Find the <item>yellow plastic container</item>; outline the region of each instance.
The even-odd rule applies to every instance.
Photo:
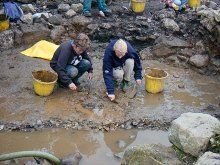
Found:
[[[3,31],[8,29],[9,27],[9,20],[3,20],[5,21],[0,21],[0,31]]]
[[[201,0],[189,0],[188,3],[190,7],[194,7],[195,8],[200,7],[201,3]]]
[[[132,10],[136,13],[142,13],[143,12],[145,8],[146,0],[131,0],[131,2]]]
[[[145,86],[146,90],[150,93],[158,93],[163,91],[165,83],[165,79],[168,75],[168,73],[160,69],[155,68],[151,69],[150,68],[146,68],[145,71]],[[148,72],[149,71],[151,72]]]
[[[36,94],[40,95],[41,96],[49,96],[53,91],[55,85],[57,81],[58,77],[56,73],[53,73],[49,71],[45,70],[39,70],[41,71],[36,71],[32,72],[33,82],[34,89]]]

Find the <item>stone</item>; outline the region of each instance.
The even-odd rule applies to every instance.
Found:
[[[22,44],[22,35],[23,35],[22,31],[17,28],[15,29],[14,30],[14,43],[15,45],[19,45]]]
[[[216,37],[218,44],[220,44],[220,25],[217,25],[214,30],[214,33]]]
[[[153,55],[151,52],[150,48],[148,48],[150,47],[146,48],[142,50],[139,52],[141,60],[149,60],[153,59],[154,56]]]
[[[72,154],[67,156],[61,160],[61,164],[64,165],[79,165],[80,161],[81,160],[83,156],[82,157],[81,153],[77,152],[74,154]]]
[[[190,47],[190,44],[187,42],[179,38],[171,36],[171,37],[162,36],[158,38],[157,37],[156,43],[161,43],[170,48],[185,48]]]
[[[216,22],[220,22],[220,8],[219,10],[215,10],[213,11],[214,13],[214,17]]]
[[[195,164],[196,165],[219,165],[220,163],[220,154],[210,152],[206,152],[200,157],[199,158]]]
[[[197,68],[206,67],[208,65],[209,61],[209,56],[207,55],[195,55],[191,57],[190,56],[189,62],[190,64],[196,66]]]
[[[197,12],[198,15],[202,17],[200,22],[205,28],[211,32],[212,32],[212,31],[216,24],[215,19],[215,13],[213,9],[208,8],[208,9],[201,10]]]
[[[81,12],[83,9],[83,5],[80,3],[76,4],[72,4],[70,8],[74,10],[76,12]]]
[[[13,47],[14,45],[14,34],[12,30],[6,30],[0,33],[0,51],[5,50],[7,50]]]
[[[66,12],[70,9],[70,5],[68,4],[59,4],[58,7],[58,11],[61,12]]]
[[[22,22],[28,24],[32,24],[33,22],[32,14],[31,13],[27,13],[29,14],[22,15],[21,20]]]
[[[155,14],[155,16],[162,20],[162,19],[167,18],[169,18],[174,19],[176,14],[175,15],[175,11],[173,10],[162,9],[162,10],[158,12],[160,13]]]
[[[103,23],[99,26],[102,28],[105,29],[109,29],[113,26],[109,23]]]
[[[48,39],[50,34],[50,30],[41,24],[37,23],[36,23],[33,25],[21,24],[20,26],[22,34],[23,32],[22,39],[22,44],[30,44],[35,43],[43,39]]]
[[[205,51],[205,47],[202,41],[198,41],[195,46],[196,52],[200,54],[201,54],[205,53],[206,49]]]
[[[21,9],[22,9],[24,13],[29,13],[29,12],[33,13],[37,11],[36,10],[35,7],[31,4],[23,4],[22,6],[21,4]]]
[[[52,40],[56,42],[60,40],[61,36],[65,33],[65,28],[62,26],[56,26],[51,32],[50,36]]]
[[[121,162],[121,165],[131,165],[135,164],[152,165],[181,165],[181,163],[176,156],[174,150],[170,147],[166,147],[162,145],[158,144],[150,144],[152,145],[147,144],[146,145],[138,146],[140,145],[136,146],[130,147],[125,150],[123,158]]]
[[[48,21],[48,19],[53,15],[50,13],[44,12],[46,13],[41,13],[41,17],[45,20]]]
[[[216,24],[214,20],[206,18],[202,19],[200,22],[209,32],[213,32],[213,28],[214,28]]]
[[[121,160],[123,157],[124,153],[122,152],[118,153],[116,153],[115,152],[114,157]]]
[[[178,59],[176,55],[172,55],[172,56],[167,57],[167,61],[173,63],[177,63]]]
[[[208,145],[210,138],[216,134],[216,130],[219,129],[220,125],[220,121],[214,117],[210,115],[201,113],[194,113],[188,112],[190,113],[185,113],[183,114],[178,118],[173,121],[169,130],[169,138],[170,142],[182,151],[186,153],[190,154],[196,157],[203,153],[206,149]]]
[[[185,56],[179,55],[177,55],[177,58],[184,62],[188,62],[189,58]]]
[[[84,16],[77,16],[73,17],[70,21],[73,26],[78,29],[81,29],[82,31],[82,29],[87,27],[87,25],[89,25],[92,21],[92,20]]]
[[[215,66],[215,67],[220,68],[220,56],[216,56],[212,58],[211,57],[210,63]]]
[[[213,8],[211,9],[217,10],[218,6],[217,3],[216,3],[212,1],[208,1],[206,4],[206,6],[209,8]]]
[[[184,57],[189,57],[193,56],[194,52],[194,50],[193,49],[185,48],[183,49],[181,49],[179,53],[181,55],[186,56]]]
[[[118,147],[121,148],[122,148],[126,147],[126,143],[122,140],[119,140],[116,142]]]
[[[181,83],[182,84],[178,84],[178,87],[181,88],[185,88],[185,85]]]
[[[153,49],[153,55],[157,57],[164,57],[165,58],[170,56],[171,55],[175,54],[175,50],[172,49],[168,47],[163,44],[158,44],[154,46]]]
[[[65,13],[65,16],[68,18],[70,18],[76,15],[77,13],[72,9],[71,9],[69,10]]]
[[[163,24],[165,28],[170,29],[173,31],[180,31],[180,29],[177,23],[172,19],[168,18],[165,18],[161,21],[163,21]]]
[[[62,16],[59,14],[55,14],[57,15],[54,15],[50,17],[49,16],[48,22],[50,22],[52,24],[56,25],[60,25],[64,22],[61,20],[63,20]]]

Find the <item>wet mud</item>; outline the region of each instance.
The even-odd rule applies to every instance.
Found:
[[[35,94],[32,82],[32,71],[45,69],[51,71],[49,65],[49,61],[24,56],[19,53],[23,48],[3,53],[0,58],[4,72],[0,72],[0,91],[0,121],[4,130],[35,129],[39,129],[45,127],[59,127],[81,129],[94,129],[107,131],[114,130],[119,127],[129,129],[134,127],[139,128],[153,127],[166,128],[172,120],[180,116],[180,114],[187,112],[198,112],[209,113],[219,118],[220,88],[220,84],[217,77],[212,77],[199,74],[187,68],[172,66],[159,61],[154,60],[142,61],[143,68],[148,67],[162,69],[168,73],[165,83],[165,87],[163,92],[156,94],[152,94],[145,91],[145,76],[143,71],[143,80],[138,93],[133,99],[130,99],[127,94],[120,89],[116,88],[116,97],[117,103],[109,101],[106,96],[104,82],[102,76],[102,55],[104,51],[103,43],[101,46],[97,45],[93,49],[97,51],[91,52],[93,60],[94,72],[94,76],[91,82],[91,88],[85,74],[81,79],[82,92],[75,92],[56,86],[52,95],[45,97],[41,97]]]

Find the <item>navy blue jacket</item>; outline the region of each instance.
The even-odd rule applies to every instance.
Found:
[[[67,73],[65,69],[67,65],[71,65],[75,59],[79,56],[74,50],[72,46],[73,43],[74,45],[73,41],[69,41],[65,43],[64,43],[59,46],[55,52],[53,57],[51,61],[50,60],[50,65],[52,69],[56,72],[57,72],[59,81],[65,86],[68,87],[68,85],[72,83],[72,82],[71,78],[67,75]],[[80,54],[82,57],[82,59],[86,59],[90,61],[91,64],[93,64],[92,63],[91,60],[88,56],[87,52],[86,51],[81,54]],[[91,67],[88,71],[88,72],[92,72],[93,70],[92,65],[91,65]]]
[[[114,49],[114,45],[118,39],[115,39],[110,42],[105,51],[103,62],[103,75],[104,79],[108,94],[114,94],[114,90],[113,73],[113,68],[122,67],[124,66],[126,60],[129,59],[134,59],[134,72],[135,72],[134,76],[135,80],[140,79],[142,79],[142,73],[141,75],[142,70],[142,66],[141,65],[139,56],[129,42],[125,41],[127,44],[127,53],[121,59],[116,56]]]

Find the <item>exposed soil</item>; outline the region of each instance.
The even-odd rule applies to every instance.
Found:
[[[219,101],[220,85],[219,81],[215,78],[198,74],[188,69],[174,67],[154,60],[142,61],[143,68],[147,67],[164,69],[169,75],[166,80],[165,90],[161,93],[157,94],[150,94],[145,91],[144,82],[144,78],[139,94],[133,99],[129,99],[129,97],[119,89],[116,89],[116,97],[117,103],[110,102],[106,96],[104,82],[102,76],[102,60],[94,56],[103,54],[104,50],[103,44],[93,44],[96,46],[91,53],[94,63],[94,77],[92,81],[92,89],[88,95],[89,83],[84,75],[81,80],[82,92],[73,92],[67,89],[56,87],[52,95],[45,97],[41,97],[35,94],[32,83],[32,71],[45,69],[50,71],[49,62],[41,59],[32,58],[24,56],[19,53],[23,48],[2,53],[0,59],[3,72],[0,73],[1,94],[0,110],[1,108],[1,124],[4,125],[4,129],[10,129],[14,130],[19,129],[38,129],[44,127],[60,127],[82,129],[88,129],[113,130],[119,127],[128,129],[134,127],[142,128],[145,127],[157,127],[166,128],[173,119],[177,118],[181,114],[185,112],[199,112],[208,113],[219,117]]]
[[[137,128],[156,127],[163,129],[167,128],[172,120],[180,116],[180,114],[187,112],[199,112],[208,113],[219,118],[220,110],[220,99],[219,95],[220,91],[220,78],[217,76],[214,77],[202,75],[193,71],[186,66],[172,66],[165,63],[161,60],[146,60],[142,61],[143,68],[149,67],[162,69],[169,74],[165,81],[165,88],[162,93],[152,94],[146,92],[144,79],[139,91],[135,98],[129,99],[128,94],[123,93],[120,89],[116,88],[116,102],[110,102],[106,96],[104,82],[102,76],[102,55],[107,44],[102,37],[102,43],[94,35],[91,56],[93,60],[94,72],[94,77],[91,83],[92,87],[90,91],[90,84],[84,75],[80,81],[83,88],[82,92],[74,92],[56,86],[54,92],[49,97],[40,97],[34,93],[32,76],[32,72],[38,70],[48,70],[52,71],[49,65],[49,61],[23,56],[19,52],[29,47],[25,46],[7,51],[1,53],[0,59],[2,72],[0,74],[0,118],[1,130],[33,130],[40,129],[44,127],[60,127],[80,129],[90,129],[103,130],[107,131],[116,129],[117,127],[129,129],[133,127]],[[163,5],[158,1],[151,1],[147,5],[144,15],[151,15],[156,11],[162,9]],[[133,42],[135,49],[139,49],[143,46],[134,40]],[[130,20],[134,15],[125,14],[121,16],[126,18],[131,16]],[[117,8],[116,2],[114,2],[113,7]]]

